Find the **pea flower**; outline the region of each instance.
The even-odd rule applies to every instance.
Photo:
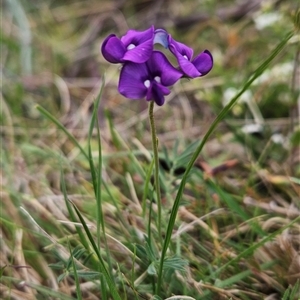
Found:
[[[193,54],[193,50],[184,44],[176,41],[169,35],[168,37],[169,49],[175,56],[179,65],[179,66],[182,71],[187,77],[194,78],[206,75],[213,67],[213,58],[211,54],[208,50],[204,50],[203,52],[199,54],[192,60]]]
[[[193,58],[193,50],[184,44],[174,40],[168,32],[163,29],[156,29],[152,26],[144,31],[129,30],[125,35],[119,38],[114,34],[109,35],[104,41],[101,47],[101,51],[105,59],[112,63],[122,63],[122,67],[120,75],[118,89],[121,94],[127,98],[136,99],[146,98],[147,102],[153,100],[156,104],[160,106],[164,104],[166,95],[170,94],[169,87],[176,83],[181,77],[194,78],[206,75],[212,69],[213,63],[213,59],[210,52],[206,50]],[[171,52],[176,58],[179,66],[174,68],[163,53],[154,49],[154,44],[160,44]]]
[[[114,34],[110,34],[104,41],[101,47],[101,51],[103,55],[106,60],[112,63],[123,63],[127,61],[138,63],[143,63],[147,61],[151,55],[153,50],[154,30],[154,26],[151,26],[150,28],[144,31],[129,30],[125,35],[119,38]]]
[[[154,50],[148,60],[143,63],[126,62],[121,69],[118,91],[124,96],[131,99],[141,99],[145,97],[147,101],[154,100],[157,105],[162,106],[165,101],[164,96],[170,94],[168,87],[176,83],[184,74],[172,66],[164,54],[159,51]]]
[[[176,58],[180,68],[185,75],[190,78],[194,78],[206,75],[213,67],[213,58],[211,54],[208,50],[205,50],[193,59],[192,60],[193,54],[193,50],[184,44],[176,41],[166,31],[162,29],[156,29],[154,35],[154,43],[160,44],[164,47],[169,49]]]

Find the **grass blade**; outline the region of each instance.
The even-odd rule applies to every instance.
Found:
[[[70,243],[68,243],[71,259],[74,275],[75,282],[76,288],[76,292],[77,298],[78,300],[82,300],[80,285],[78,276],[77,271],[76,265],[73,257],[73,253],[72,252]]]
[[[88,150],[89,160],[92,178],[93,186],[95,194],[97,209],[97,239],[98,249],[100,249],[100,245],[101,237],[100,227],[102,227],[103,235],[104,242],[107,256],[107,260],[109,268],[110,275],[112,278],[112,267],[110,253],[107,244],[104,219],[102,208],[102,199],[101,195],[102,185],[102,150],[100,130],[98,119],[98,111],[101,98],[105,83],[105,80],[103,79],[101,88],[99,93],[94,104],[94,107],[90,124],[88,139]],[[96,130],[97,134],[96,136],[98,151],[98,169],[97,171],[93,160],[91,142],[93,131],[96,123]]]

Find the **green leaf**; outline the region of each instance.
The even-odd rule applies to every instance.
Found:
[[[59,275],[57,279],[58,284],[59,283],[69,274],[65,273],[62,273],[64,274]]]
[[[283,296],[282,299],[283,300],[291,300],[296,299],[298,292],[299,294],[300,285],[300,281],[299,278],[293,287],[290,285],[286,291],[285,291]]]
[[[147,273],[150,275],[156,275],[157,273],[155,266],[155,262],[153,262],[148,266],[147,271]]]
[[[52,264],[48,264],[49,267],[55,270],[61,270],[65,268],[65,265],[61,262],[57,262],[59,263]]]
[[[176,270],[181,272],[185,272],[186,270],[186,266],[188,266],[188,261],[176,256],[175,257],[167,258],[165,259],[164,264],[164,270]]]
[[[81,245],[77,245],[72,251],[72,253],[70,248],[70,250],[71,254],[69,259],[68,260],[66,265],[66,269],[69,270],[73,264],[73,257],[77,259],[78,261],[82,256],[83,254],[87,253],[86,249],[84,249]]]
[[[77,270],[76,273],[78,277],[79,278],[80,278],[84,279],[88,281],[100,279],[100,277],[101,273],[96,271]],[[70,272],[70,275],[74,275],[75,276],[74,272]]]
[[[300,285],[300,280],[298,279],[295,285],[293,286],[295,287],[291,287],[291,290],[290,299],[296,299],[297,293],[299,297]]]
[[[152,261],[152,262],[157,260],[158,255],[159,254],[154,252],[155,250],[152,244],[152,242],[150,238],[146,236],[145,237],[145,249],[147,254],[147,258],[151,261]]]
[[[149,261],[149,256],[148,258],[147,252],[144,246],[140,245],[141,244],[136,244],[135,247],[136,248],[135,253],[136,251],[136,256],[142,260],[140,261],[145,261],[145,262]]]

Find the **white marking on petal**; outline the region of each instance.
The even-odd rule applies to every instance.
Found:
[[[156,82],[161,83],[161,78],[158,76],[157,75],[154,79]]]
[[[130,44],[127,46],[127,50],[130,50],[135,48],[136,46],[134,44]]]
[[[188,60],[188,57],[185,55],[183,55],[184,58]]]
[[[145,80],[144,83],[145,87],[148,88],[150,87],[150,80]]]

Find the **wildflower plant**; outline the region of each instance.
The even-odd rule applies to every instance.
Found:
[[[141,32],[133,30],[129,30],[126,34],[119,39],[113,34],[109,35],[104,41],[101,47],[101,51],[105,59],[112,63],[119,63],[123,64],[121,70],[118,89],[121,94],[127,98],[134,99],[141,99],[146,97],[146,101],[154,101],[157,105],[162,106],[165,102],[164,96],[171,94],[169,88],[182,78],[194,78],[203,76],[210,72],[213,66],[213,57],[207,49],[192,59],[193,53],[193,49],[182,43],[176,41],[164,29],[156,29],[155,31],[153,26],[148,29]],[[167,57],[160,51],[154,50],[154,44],[160,44],[167,49],[176,57],[179,66],[172,66]]]
[[[129,30],[124,36],[118,38],[113,34],[109,35],[104,41],[101,47],[101,51],[105,59],[112,63],[122,63],[118,87],[119,92],[128,99],[145,99],[150,102],[149,111],[149,115],[151,127],[155,169],[155,185],[158,208],[158,226],[159,234],[161,237],[161,206],[159,176],[158,172],[159,168],[157,141],[154,119],[153,114],[154,103],[161,107],[165,102],[165,96],[171,93],[169,88],[182,78],[194,78],[206,75],[213,68],[213,59],[211,53],[207,50],[201,53],[192,60],[193,50],[189,47],[181,43],[174,40],[168,32],[162,29],[154,29],[153,25],[149,29],[142,31]],[[160,51],[154,49],[154,44],[159,44],[170,51],[177,58],[178,66],[173,66],[169,61],[165,54]]]

